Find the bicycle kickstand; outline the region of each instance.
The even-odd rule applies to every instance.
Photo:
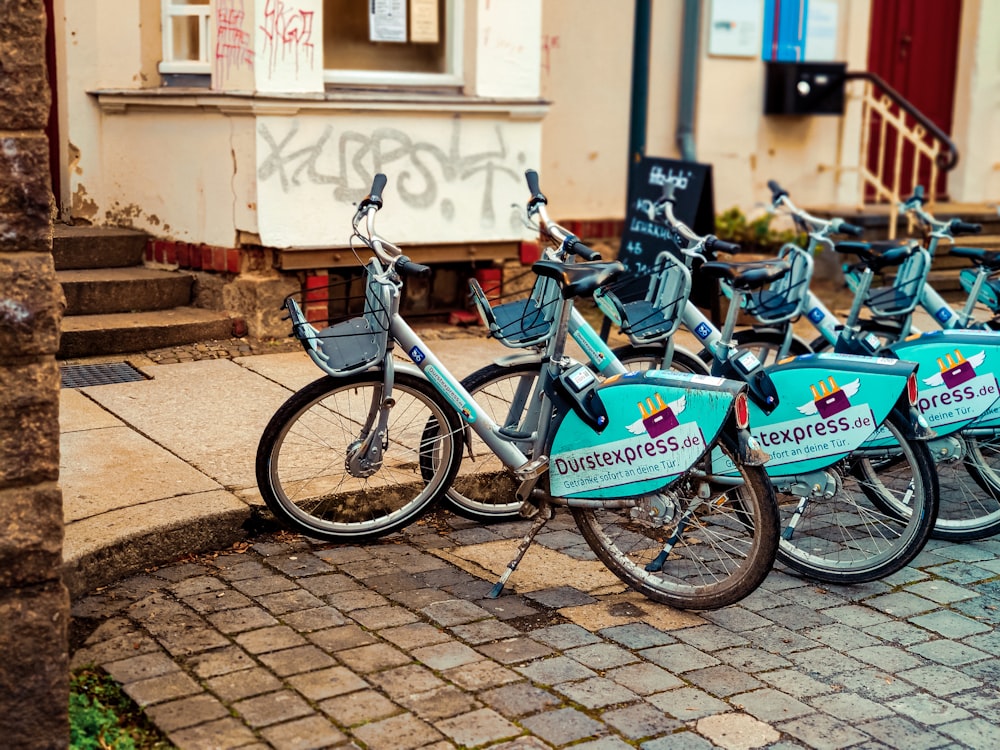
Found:
[[[533,517],[532,524],[518,546],[514,557],[508,564],[502,575],[488,594],[488,598],[494,599],[498,598],[511,574],[514,572],[536,536],[547,521],[553,517],[555,509],[544,499],[538,503],[538,511]]]

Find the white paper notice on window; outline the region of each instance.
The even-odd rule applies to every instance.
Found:
[[[370,42],[407,42],[407,23],[406,0],[369,0],[370,8]]]
[[[410,0],[410,40],[415,43],[429,43],[433,44],[439,42],[438,21],[438,0]]]

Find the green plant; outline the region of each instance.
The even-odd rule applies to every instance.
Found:
[[[121,686],[103,671],[93,667],[83,667],[71,673],[69,714],[70,724],[70,750],[166,750],[173,747],[149,720],[138,706],[122,691]]]
[[[715,233],[720,239],[739,244],[746,250],[776,251],[787,242],[804,243],[807,239],[805,235],[791,230],[774,230],[771,226],[774,215],[767,213],[751,220],[737,207],[733,207],[716,216]]]

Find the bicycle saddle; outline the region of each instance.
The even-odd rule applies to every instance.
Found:
[[[725,281],[737,289],[746,291],[762,287],[767,284],[783,277],[789,272],[791,266],[787,260],[779,259],[770,259],[766,260],[734,262],[710,261],[703,263],[700,268],[699,273]]]
[[[883,268],[901,264],[918,249],[919,245],[911,240],[884,240],[871,242],[853,241],[838,242],[835,247],[836,251],[843,254],[855,254],[874,271],[878,271]]]
[[[624,265],[618,261],[603,262],[605,261],[565,263],[552,260],[538,260],[532,266],[532,270],[538,275],[555,280],[560,285],[562,297],[566,299],[578,296],[586,296],[624,271]]]
[[[990,270],[995,270],[1000,269],[1000,251],[990,250],[979,248],[952,246],[949,250],[949,254],[959,257],[967,258],[971,260],[977,265],[983,266]]]

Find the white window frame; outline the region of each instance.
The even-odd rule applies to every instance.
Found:
[[[323,79],[325,84],[359,84],[389,86],[461,86],[463,82],[464,6],[466,0],[445,0],[445,73],[423,73],[400,71],[383,71],[344,69],[324,69]]]
[[[168,74],[210,74],[209,41],[210,32],[209,25],[213,7],[211,3],[195,5],[181,3],[174,0],[161,0],[161,23],[163,47],[159,71]],[[172,58],[174,49],[173,28],[173,19],[185,16],[198,16],[198,48],[199,53],[198,60],[176,60]]]

